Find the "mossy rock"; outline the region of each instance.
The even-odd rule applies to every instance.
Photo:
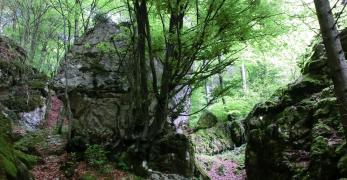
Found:
[[[18,150],[14,150],[15,157],[16,155],[20,161],[21,160],[24,164],[30,168],[31,168],[38,163],[39,158],[36,156],[28,154],[26,154]]]
[[[312,135],[315,137],[321,136],[328,137],[333,134],[333,129],[327,125],[322,122],[320,122],[316,124],[315,125],[312,130]]]
[[[37,155],[38,154],[37,149],[39,146],[44,148],[48,148],[46,143],[45,140],[48,134],[48,131],[46,130],[40,130],[37,132],[35,132],[27,134],[27,135],[14,143],[14,148],[24,152],[33,154]]]
[[[338,163],[338,165],[337,165],[339,170],[342,175],[347,176],[347,155],[346,155],[342,157],[341,157]]]
[[[44,102],[41,96],[40,95],[32,94],[28,96],[20,96],[18,95],[12,96],[8,99],[3,102],[5,106],[9,107],[8,108],[17,112],[29,112],[34,110],[38,107],[42,107],[44,103]]]
[[[45,81],[38,79],[34,79],[36,80],[32,80],[28,82],[28,84],[31,89],[38,90],[44,89],[46,86],[46,81]]]
[[[97,180],[97,177],[96,176],[91,174],[92,173],[87,173],[78,178],[78,180]]]
[[[322,156],[323,155],[329,152],[330,149],[328,143],[328,139],[322,136],[320,136],[316,137],[313,141],[312,146],[311,144],[310,154],[313,158],[316,157]]]
[[[197,125],[196,129],[203,129],[210,128],[217,124],[218,120],[217,118],[212,112],[208,111],[204,111],[200,117],[197,123]]]
[[[28,170],[27,165],[34,165],[36,162],[33,156],[27,155],[19,151],[16,151],[13,146],[12,143],[10,135],[11,129],[10,121],[6,118],[2,112],[1,110],[0,112],[0,167],[0,177],[3,179],[30,179],[30,174]]]
[[[230,131],[230,135],[232,140],[236,146],[240,146],[245,143],[245,131],[243,126],[241,122],[237,121],[233,121],[229,123]]]

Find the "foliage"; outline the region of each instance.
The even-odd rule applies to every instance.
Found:
[[[108,163],[108,160],[106,155],[107,153],[103,148],[102,146],[94,144],[95,145],[89,145],[84,153],[84,156],[88,164],[92,166],[100,168]]]
[[[235,63],[227,68],[221,75],[223,79],[223,87],[230,89],[221,95],[222,96],[213,102],[208,108],[212,112],[217,116],[219,120],[223,121],[227,120],[228,113],[239,118],[244,118],[256,104],[266,101],[278,89],[293,81],[299,76],[301,64],[311,55],[311,48],[306,48],[312,41],[314,34],[305,24],[298,22],[298,18],[289,18],[288,21],[285,32],[281,31],[275,32],[279,29],[268,29],[267,33],[271,34],[271,30],[278,36],[264,36],[263,38],[253,39],[243,44],[241,42],[239,45],[245,48],[234,56],[241,57]],[[191,112],[193,113],[206,106],[206,93],[202,84],[199,89],[194,90],[191,99],[192,105]],[[212,76],[207,81],[208,86],[217,89],[221,85],[216,82],[217,76]],[[247,92],[243,88],[242,76],[240,69],[243,64],[246,70]],[[294,17],[300,16],[306,13],[307,9],[300,7],[297,11],[289,12]],[[194,127],[200,113],[190,116],[190,126]],[[287,2],[289,8],[297,3]],[[222,56],[222,60],[229,57],[227,56]],[[223,105],[222,97],[226,103]],[[308,20],[309,18],[303,18],[302,20]],[[213,97],[213,92],[209,95]]]
[[[38,69],[50,75],[54,74],[64,53],[64,43],[71,44],[75,41],[76,38],[88,30],[93,25],[93,21],[105,22],[109,13],[121,4],[119,0],[75,0],[67,1],[53,0],[49,1],[37,0],[26,1],[18,0],[2,0],[1,2],[0,15],[0,31],[11,38],[17,41],[21,46],[25,48],[28,53],[29,62]]]
[[[95,24],[102,23],[108,23],[110,21],[108,17],[107,18],[107,14],[103,13],[98,13],[94,16],[94,20],[93,18]]]
[[[19,140],[14,143],[14,146],[15,148],[24,152],[33,153],[38,153],[36,152],[35,152],[37,147],[40,146],[44,147],[42,148],[46,148],[48,147],[46,143],[45,142],[45,138],[46,138],[48,134],[48,130],[40,130],[42,131],[30,133],[25,136]]]

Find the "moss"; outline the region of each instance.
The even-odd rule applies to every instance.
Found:
[[[90,173],[87,173],[85,174],[78,179],[80,180],[97,180],[97,177],[95,176]]]
[[[17,96],[12,96],[7,100],[4,103],[4,105],[8,107],[8,108],[17,112],[29,112],[35,110],[35,108],[42,106],[44,102],[43,101],[40,95],[33,94],[28,96],[23,96],[15,95]]]
[[[218,121],[217,117],[212,113],[208,111],[207,111],[203,112],[203,113],[199,119],[197,123],[197,129],[201,129],[210,128],[214,126]]]
[[[303,80],[302,82],[306,84],[315,85],[321,85],[325,82],[322,82],[322,80],[318,78],[321,78],[319,77],[321,76],[317,77],[310,75],[306,75],[308,74],[304,75],[303,76]]]
[[[335,152],[337,155],[338,156],[342,156],[343,154],[347,154],[346,142],[344,142],[338,146],[335,151]]]
[[[311,146],[310,153],[311,158],[319,157],[320,156],[324,155],[324,154],[329,152],[328,139],[323,137],[324,136],[319,136],[315,138]]]
[[[38,157],[36,156],[31,155],[23,153],[23,152],[16,150],[15,149],[14,153],[18,158],[20,160],[26,165],[30,168],[37,164],[38,160]]]
[[[114,49],[114,47],[111,43],[107,42],[101,42],[97,44],[96,47],[100,52],[104,54],[111,53]]]
[[[25,156],[25,154],[23,153],[18,152],[16,153],[13,147],[10,136],[11,128],[11,126],[9,120],[3,115],[1,111],[0,112],[0,175],[2,171],[4,173],[11,178],[15,178],[17,177],[19,173],[23,173],[24,172],[19,172],[21,162],[21,158],[17,156],[20,155],[27,158],[29,163],[29,160],[30,156]],[[2,176],[1,174],[0,177]]]
[[[46,82],[41,80],[39,80],[35,79],[37,80],[32,80],[28,82],[29,87],[32,89],[44,89],[46,86]]]
[[[313,137],[322,136],[329,136],[333,133],[332,128],[322,122],[320,122],[316,124],[315,125],[313,128],[312,133]]]
[[[82,46],[86,49],[88,49],[92,47],[90,43],[86,43]]]
[[[17,169],[14,163],[13,162],[2,155],[0,153],[0,167],[2,167],[5,172],[12,177],[17,177]]]
[[[344,155],[346,156],[341,157],[337,165],[338,168],[341,174],[346,175],[347,175],[347,155]]]
[[[321,100],[317,103],[316,109],[317,109],[314,115],[316,117],[320,117],[329,115],[330,116],[331,116],[331,112],[336,112],[336,99],[335,97],[331,97],[329,98],[325,98]]]
[[[46,137],[48,132],[43,130],[38,132],[30,134],[29,134],[24,137],[18,141],[14,143],[15,150],[16,149],[26,152],[30,152],[33,153],[33,152],[36,147],[36,146],[40,145],[40,143],[44,142],[45,138]]]

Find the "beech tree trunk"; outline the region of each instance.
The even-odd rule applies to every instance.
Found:
[[[222,73],[218,73],[219,83],[221,89],[224,89],[224,82]],[[222,98],[222,102],[224,106],[224,110],[226,110],[225,104],[226,106],[226,102],[223,95]],[[219,55],[218,57],[218,61],[220,64],[222,60],[221,59],[221,55]]]
[[[247,85],[246,69],[246,68],[244,63],[242,63],[241,70],[242,81],[242,85],[244,93],[246,93],[248,88]]]
[[[75,4],[74,15],[75,16],[74,19],[74,42],[76,42],[79,36],[79,12],[78,8],[75,7],[78,7],[80,3],[80,1],[79,0],[75,0]]]
[[[328,0],[314,0],[315,5],[318,18],[323,39],[323,43],[324,43],[327,55],[327,62],[329,67],[331,71],[331,75],[333,82],[334,86],[335,94],[337,98],[339,110],[341,118],[341,122],[343,126],[345,134],[345,138],[347,139],[347,65],[339,36],[339,33],[336,27],[336,25],[331,9],[330,4]]]

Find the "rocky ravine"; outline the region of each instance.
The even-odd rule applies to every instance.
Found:
[[[230,180],[230,179],[237,180],[241,180],[245,179],[244,160],[244,152],[245,148],[244,141],[244,130],[239,120],[223,122],[217,119],[215,115],[208,111],[204,111],[197,122],[197,126],[189,136],[192,143],[195,155],[196,175],[203,179],[207,179]]]
[[[336,102],[327,69],[324,47],[320,42],[313,46],[313,51],[302,71],[302,75],[296,82],[281,90],[265,103],[257,105],[245,120],[246,130],[248,137],[248,142],[246,150],[246,164],[247,176],[250,180],[262,178],[269,179],[337,179],[347,177],[347,149],[343,134],[342,126],[339,121],[339,117]],[[347,44],[346,31],[343,31],[342,35],[344,51],[347,51]]]

